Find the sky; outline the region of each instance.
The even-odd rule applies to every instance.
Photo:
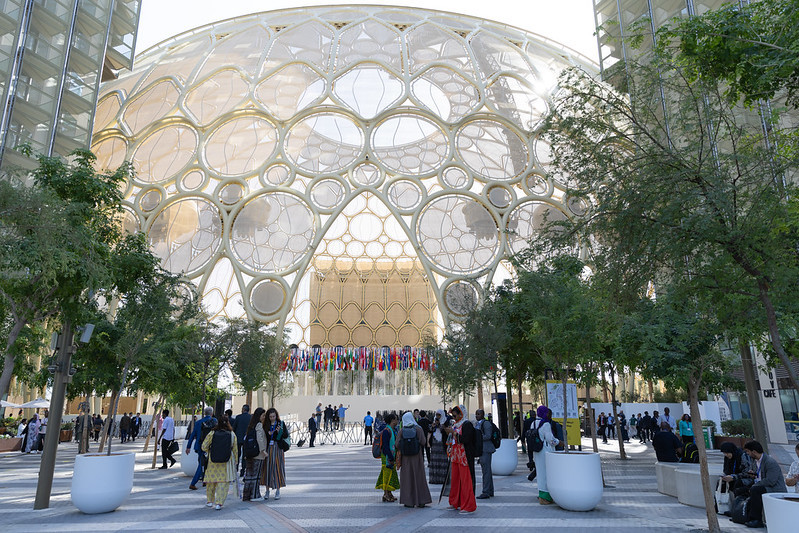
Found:
[[[144,0],[142,4],[136,49],[137,54],[162,41],[185,31],[220,20],[252,13],[312,5],[360,4],[400,5],[455,12],[505,23],[546,37],[574,49],[593,60],[597,61],[597,43],[593,35],[595,27],[591,0],[447,0],[407,1],[326,2],[315,0],[298,1],[294,0]]]

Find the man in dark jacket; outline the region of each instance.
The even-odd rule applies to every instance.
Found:
[[[247,404],[243,404],[241,414],[236,417],[232,423],[232,427],[237,439],[238,456],[241,460],[241,475],[244,476],[245,463],[245,459],[241,451],[243,444],[252,415],[250,413],[250,406]]]
[[[135,442],[136,437],[137,437],[141,427],[141,412],[135,414],[135,416],[131,418],[131,439]]]
[[[314,411],[308,421],[308,427],[310,435],[309,447],[315,447],[314,444],[316,436],[318,429],[316,417],[316,413]]]
[[[787,488],[782,471],[777,461],[765,453],[761,444],[755,440],[747,442],[744,446],[744,451],[752,459],[751,474],[754,478],[754,483],[750,490],[750,497],[747,509],[747,519],[746,526],[752,528],[763,528],[762,513],[763,509],[762,498],[764,493],[787,493]]]
[[[641,419],[638,426],[639,439],[640,443],[646,443],[648,438],[650,438],[650,430],[652,422],[652,419],[648,412],[649,411],[644,411],[644,415]]]
[[[655,434],[652,440],[653,446],[656,453],[657,460],[660,462],[680,462],[676,454],[682,450],[682,443],[670,429],[668,422],[663,422],[659,432]]]
[[[428,436],[430,432],[431,422],[427,415],[426,411],[423,410],[419,412],[419,417],[417,418],[417,422],[423,431],[425,441],[422,443],[425,455],[426,455],[428,464],[429,466],[430,458],[430,448],[428,440]]]
[[[214,412],[213,407],[207,406],[204,410],[204,417],[197,421],[194,425],[193,430],[187,442],[185,452],[189,454],[193,442],[194,450],[198,456],[198,465],[193,478],[189,486],[190,490],[197,490],[196,484],[200,479],[204,477],[205,465],[204,461],[205,453],[201,448],[205,436],[216,426],[217,422],[213,416]],[[206,432],[203,431],[203,425],[206,425]]]
[[[131,423],[131,419],[128,413],[124,413],[120,420],[119,426],[120,430],[120,435],[121,443],[125,443],[128,439],[128,435],[130,430]]]

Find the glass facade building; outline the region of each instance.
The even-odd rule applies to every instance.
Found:
[[[551,41],[505,25],[461,15],[428,10],[367,6],[289,9],[240,17],[189,31],[156,45],[139,56],[132,71],[102,85],[95,121],[93,148],[102,166],[112,168],[128,158],[137,170],[125,193],[128,231],[145,231],[164,268],[183,273],[198,285],[207,311],[212,317],[241,317],[278,323],[298,346],[419,346],[422,339],[469,312],[490,282],[509,276],[508,256],[525,248],[545,220],[578,215],[585,207],[566,197],[566,187],[548,175],[549,147],[538,138],[540,125],[557,86],[557,75],[567,66],[578,65],[596,74],[596,64]]]
[[[0,169],[30,165],[30,161],[17,152],[16,148],[22,144],[29,144],[35,152],[50,155],[66,155],[77,148],[90,146],[93,121],[100,81],[115,78],[120,69],[131,68],[141,0],[0,0],[0,119]]]

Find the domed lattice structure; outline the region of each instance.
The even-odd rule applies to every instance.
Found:
[[[176,36],[140,55],[132,72],[104,85],[95,118],[94,146],[101,167],[112,168],[129,158],[138,175],[126,188],[126,229],[146,232],[164,267],[196,281],[211,316],[246,316],[287,327],[292,342],[307,345],[413,345],[443,322],[465,315],[509,256],[524,249],[545,218],[556,219],[579,209],[564,194],[565,187],[547,175],[548,147],[537,135],[561,69],[574,64],[594,69],[586,60],[551,42],[510,27],[465,16],[427,10],[360,6],[298,9],[257,14],[224,21]]]

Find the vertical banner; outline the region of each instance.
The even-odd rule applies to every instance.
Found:
[[[567,439],[569,445],[581,445],[580,425],[578,415],[577,392],[576,384],[572,381],[568,381],[566,390],[567,394],[566,419]],[[552,412],[552,418],[558,422],[563,423],[564,414],[563,395],[563,385],[561,381],[547,380],[546,386],[547,394],[547,406]]]

